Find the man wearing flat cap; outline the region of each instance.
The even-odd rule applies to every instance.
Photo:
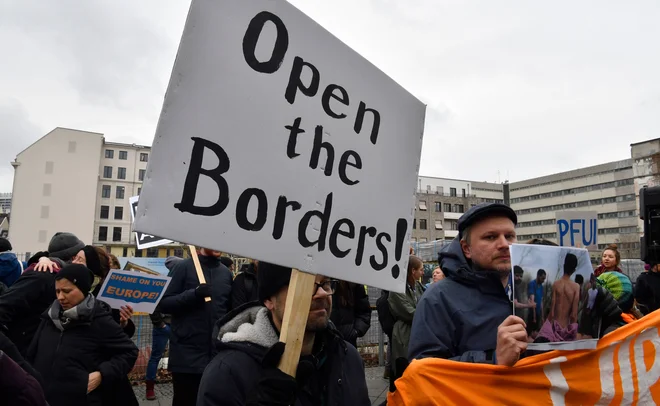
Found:
[[[444,279],[432,285],[418,303],[414,319],[409,347],[409,359],[435,357],[465,362],[488,363],[513,366],[527,347],[527,336],[524,320],[512,315],[513,309],[511,291],[511,263],[509,245],[516,242],[515,226],[518,221],[515,212],[505,204],[483,203],[469,209],[458,221],[459,235],[439,256],[440,267],[445,275]]]

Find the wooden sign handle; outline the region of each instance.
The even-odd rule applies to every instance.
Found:
[[[200,284],[205,284],[206,282],[196,250],[196,247],[193,245],[189,245],[190,254],[193,260],[196,271]],[[209,302],[211,301],[211,297],[205,297],[205,302]]]
[[[280,341],[286,344],[284,352],[279,365],[279,369],[290,376],[295,377],[296,372],[301,353],[306,326],[312,299],[314,291],[316,275],[303,272],[294,269],[292,272],[288,290],[280,337]]]

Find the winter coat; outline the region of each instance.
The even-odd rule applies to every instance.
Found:
[[[596,286],[597,294],[594,306],[589,316],[590,323],[586,324],[580,324],[578,327],[578,333],[596,338],[600,338],[609,333],[626,324],[622,318],[622,311],[617,301],[611,293],[601,286]]]
[[[4,283],[7,287],[11,287],[11,286],[20,276],[23,271],[23,266],[22,262],[18,260],[16,254],[9,252],[0,253],[0,282]]]
[[[32,340],[41,322],[41,315],[53,302],[56,298],[55,291],[55,274],[48,272],[38,272],[28,268],[4,294],[0,296],[0,326],[5,329],[5,333],[17,347],[20,352],[25,356]]]
[[[252,262],[246,271],[239,273],[233,281],[232,292],[232,307],[237,308],[248,302],[258,301],[259,297],[258,292],[258,288],[257,275]]]
[[[353,302],[352,306],[349,304],[343,305],[341,300],[336,291],[333,297],[333,307],[331,315],[331,320],[346,341],[357,347],[357,339],[364,336],[370,328],[372,310],[369,302],[369,298],[366,293],[364,285],[349,283]]]
[[[635,298],[639,304],[643,306],[645,315],[646,314],[650,313],[660,308],[660,273],[648,271],[643,273],[637,278],[635,288]]]
[[[445,251],[440,253],[439,258],[441,268],[446,277],[432,285],[419,302],[416,309],[409,346],[409,360],[432,357],[468,362],[492,363],[496,348],[498,327],[513,311],[513,305],[502,284],[500,274],[493,271],[474,271],[462,253],[459,239],[455,239]]]
[[[279,334],[273,326],[268,310],[260,304],[248,304],[235,310],[217,324],[216,333],[218,354],[214,358],[205,371],[199,389],[197,406],[245,406],[247,396],[254,391],[263,371],[262,362],[269,348],[277,342]],[[312,355],[301,357],[301,361],[314,363],[310,373],[300,374],[297,378],[300,387],[294,406],[366,406],[371,404],[367,387],[362,359],[355,348],[344,341],[331,323],[325,331],[317,333],[315,344],[317,351]]]
[[[115,387],[131,370],[138,356],[138,349],[113,319],[110,307],[102,301],[95,300],[92,312],[80,320],[73,321],[61,331],[55,325],[49,314],[50,309],[45,312],[37,333],[29,350],[28,359],[44,379],[46,398],[51,406],[79,406],[110,404],[109,400],[103,398],[108,392],[109,388]],[[87,395],[87,387],[89,374],[98,370],[102,376],[101,386]]]
[[[216,257],[200,256],[199,260],[207,283],[212,289],[211,301],[207,302],[202,298],[195,296],[195,290],[200,283],[192,259],[187,259],[180,262],[173,268],[171,281],[158,307],[158,311],[172,315],[169,362],[168,369],[173,372],[196,374],[202,374],[205,368],[211,360],[213,353],[212,331],[216,322],[228,313],[231,305],[232,274]]]
[[[415,281],[414,290],[406,283],[406,290],[405,294],[389,292],[388,303],[390,310],[396,321],[394,325],[392,337],[392,359],[395,360],[408,357],[408,350],[412,328],[413,319],[415,315],[417,305],[425,290],[422,284]]]
[[[44,385],[41,376],[25,359],[20,353],[17,348],[11,340],[7,337],[4,334],[0,333],[0,351],[10,358],[20,367],[26,372],[37,380],[40,385]]]
[[[41,386],[35,378],[23,369],[12,359],[2,351],[0,351],[0,400],[0,404],[7,406],[48,406]]]

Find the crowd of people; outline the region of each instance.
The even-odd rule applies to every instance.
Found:
[[[169,343],[168,369],[172,372],[173,405],[370,405],[362,358],[357,349],[357,339],[365,335],[371,324],[371,306],[364,286],[317,275],[295,378],[277,369],[285,347],[279,340],[292,269],[255,260],[234,278],[234,262],[217,251],[201,248],[197,254],[206,282],[200,284],[193,260],[171,257],[166,262],[171,280],[151,320],[153,324],[152,350],[145,377],[147,399],[154,399],[158,365]],[[486,203],[472,207],[458,221],[459,235],[441,255],[431,283],[422,285],[423,262],[410,253],[404,294],[384,292],[377,304],[379,319],[388,340],[390,391],[396,391],[396,379],[404,374],[410,360],[435,357],[461,362],[486,363],[510,367],[533,352],[527,350],[528,343],[544,341],[537,327],[547,316],[564,323],[585,319],[583,336],[599,337],[658,308],[660,301],[660,280],[657,264],[650,264],[649,270],[638,279],[636,289],[618,267],[619,256],[611,247],[603,252],[602,263],[586,286],[583,278],[570,279],[574,270],[570,257],[565,264],[565,284],[555,288],[557,294],[576,298],[580,310],[568,313],[554,298],[548,307],[543,288],[546,276],[540,271],[527,287],[528,298],[517,295],[523,274],[512,267],[509,246],[516,241],[516,213],[506,205]],[[135,331],[132,307],[112,308],[97,298],[101,286],[111,269],[119,269],[118,260],[101,248],[86,245],[71,233],[56,233],[46,250],[20,264],[7,240],[0,239],[0,387],[9,405],[138,405],[128,374],[137,360],[138,349],[131,339]],[[552,244],[546,241],[530,241],[534,244]]]

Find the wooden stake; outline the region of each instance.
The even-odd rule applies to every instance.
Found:
[[[301,353],[302,346],[309,312],[314,291],[316,275],[302,272],[295,269],[292,272],[288,290],[280,337],[280,341],[286,344],[285,350],[279,365],[279,369],[289,375],[295,377],[296,372]]]
[[[196,247],[193,245],[189,245],[189,248],[191,256],[193,260],[196,271],[200,284],[205,284],[206,282],[196,250]],[[211,301],[211,297],[205,297],[205,302],[209,302]]]

